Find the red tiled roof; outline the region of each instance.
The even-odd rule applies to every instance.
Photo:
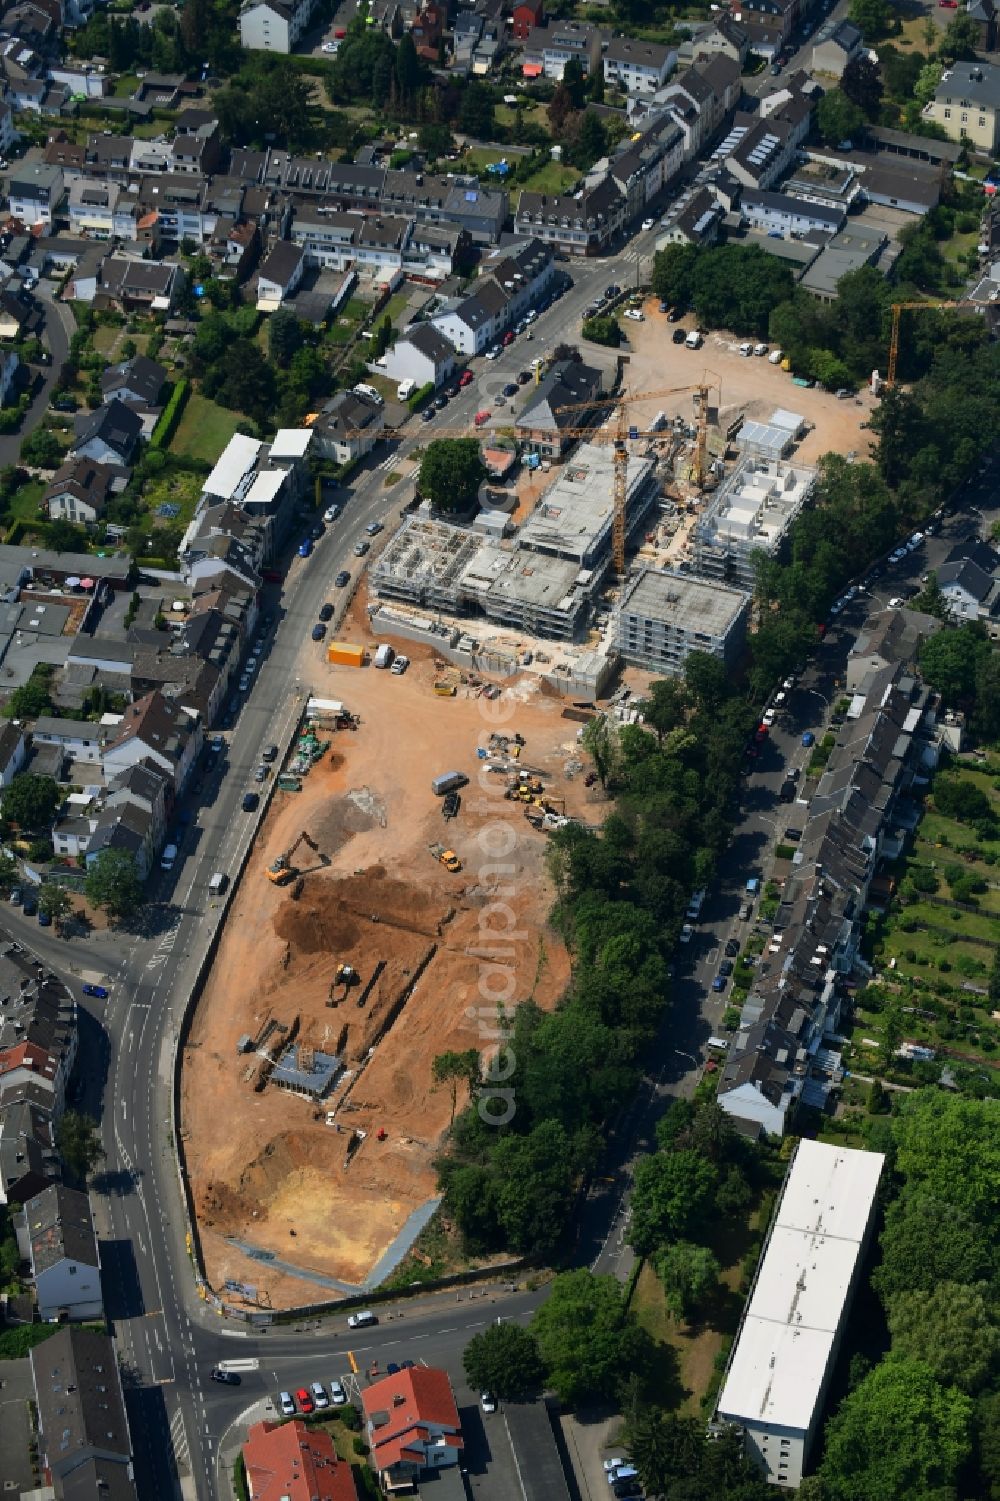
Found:
[[[25,1042],[8,1048],[0,1052],[0,1076],[21,1067],[25,1067],[42,1076],[50,1078],[55,1074],[57,1065],[47,1050],[33,1043]]]
[[[350,1465],[338,1458],[330,1435],[323,1429],[311,1429],[298,1419],[282,1425],[261,1422],[251,1426],[242,1450],[249,1486],[255,1501],[342,1501],[359,1501]]]
[[[435,1442],[439,1430],[451,1430],[442,1436],[448,1448],[463,1448],[458,1412],[450,1382],[446,1372],[416,1365],[385,1377],[361,1393],[365,1415],[371,1424],[373,1459],[379,1471],[389,1470],[401,1462],[420,1464],[424,1457],[424,1445]],[[382,1420],[375,1425],[376,1414]]]

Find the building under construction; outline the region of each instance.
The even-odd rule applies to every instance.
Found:
[[[585,631],[593,598],[603,584],[611,561],[614,475],[614,458],[609,446],[582,444],[512,541],[497,542],[450,523],[419,517],[410,517],[388,545],[370,572],[370,587],[376,595],[454,616],[481,615],[500,625],[553,640],[572,641]],[[651,458],[629,458],[626,505],[629,532],[640,532],[659,498],[654,463]]]
[[[703,578],[714,579],[752,591],[754,587],[753,553],[760,552],[773,557],[779,552],[797,515],[814,492],[816,473],[814,468],[748,453],[725,479],[694,526],[692,537],[694,553],[692,571]]]

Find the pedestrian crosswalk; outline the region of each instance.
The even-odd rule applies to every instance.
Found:
[[[172,1445],[179,1469],[182,1465],[190,1470],[190,1451],[179,1405],[175,1410],[170,1421],[170,1433]]]

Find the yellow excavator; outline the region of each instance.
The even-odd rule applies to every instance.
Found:
[[[294,855],[303,842],[316,854],[323,865],[329,865],[329,858],[321,853],[317,844],[306,831],[302,831],[289,849],[279,855],[266,869],[267,878],[273,883],[282,886],[289,884],[299,874],[292,862]]]

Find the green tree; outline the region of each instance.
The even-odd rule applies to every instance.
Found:
[[[20,459],[23,464],[44,469],[56,469],[62,460],[63,451],[53,433],[42,427],[37,427],[23,438],[20,449]]]
[[[662,747],[664,737],[684,724],[687,705],[686,692],[683,684],[675,679],[658,679],[651,684],[649,694],[642,706],[644,721],[656,735],[658,744]]]
[[[882,39],[888,30],[889,18],[889,8],[885,0],[850,0],[849,17],[862,31],[865,41],[872,44]]]
[[[979,30],[976,22],[970,14],[960,10],[955,13],[950,21],[937,53],[941,59],[950,62],[958,60],[974,60],[980,43]]]
[[[966,1285],[945,1281],[931,1289],[899,1293],[890,1302],[888,1320],[894,1353],[925,1363],[940,1383],[973,1395],[985,1385],[994,1367],[1000,1346],[1000,1334],[993,1320],[986,1284]]]
[[[568,156],[571,164],[585,170],[606,153],[608,144],[606,131],[600,115],[594,110],[588,108],[579,119],[579,126],[569,147]]]
[[[113,919],[124,920],[135,914],[143,904],[144,894],[133,857],[125,850],[103,850],[88,867],[84,888],[87,899],[94,905],[105,909]]]
[[[562,1233],[572,1201],[576,1175],[572,1145],[562,1126],[555,1120],[543,1120],[525,1136],[509,1135],[501,1138],[492,1153],[495,1178],[493,1196],[497,1218],[507,1243],[522,1253],[547,1256],[552,1254]]]
[[[458,1088],[460,1083],[464,1083],[471,1094],[479,1080],[480,1068],[479,1052],[474,1048],[462,1051],[447,1051],[434,1057],[432,1061],[432,1078],[436,1084],[449,1084],[451,1103],[451,1123],[453,1124],[456,1112]]]
[[[664,1287],[668,1306],[677,1320],[689,1320],[703,1305],[717,1285],[721,1269],[717,1260],[707,1247],[681,1240],[672,1244],[655,1258],[655,1269]]]
[[[693,271],[700,252],[696,246],[675,244],[655,253],[652,277],[652,290],[656,296],[674,305],[686,305],[691,299]]]
[[[498,1397],[515,1399],[527,1397],[537,1392],[542,1383],[543,1372],[541,1358],[535,1336],[531,1331],[510,1320],[500,1320],[472,1338],[463,1353],[463,1365],[469,1384],[474,1390],[491,1392]]]
[[[435,122],[427,122],[420,127],[418,135],[418,143],[422,152],[433,159],[443,157],[454,150],[454,141],[450,130],[447,125]]]
[[[621,342],[622,335],[621,328],[616,318],[612,316],[598,316],[584,319],[582,326],[582,337],[593,343],[612,348],[617,347]]]
[[[33,719],[52,712],[53,705],[49,695],[47,683],[42,677],[33,675],[10,695],[4,711],[8,717],[20,720]]]
[[[459,123],[463,131],[480,140],[488,141],[493,138],[495,130],[494,107],[493,93],[489,86],[477,80],[471,80],[466,86],[463,92],[459,113]]]
[[[928,61],[921,69],[913,88],[914,101],[922,108],[932,100],[940,83],[943,71],[943,67],[941,63],[934,61]]]
[[[38,897],[38,904],[40,911],[46,914],[57,924],[72,910],[72,904],[70,896],[65,888],[52,882],[44,882],[40,889]]]
[[[975,693],[976,675],[981,661],[990,655],[991,649],[988,637],[982,625],[977,622],[963,625],[956,629],[940,631],[927,638],[920,651],[920,668],[925,679],[942,694],[947,704],[956,705],[972,699]]]
[[[56,1131],[56,1146],[66,1166],[77,1179],[85,1181],[105,1154],[100,1140],[97,1122],[89,1115],[68,1109],[62,1116]]]
[[[268,323],[268,348],[271,359],[282,368],[287,368],[303,343],[303,328],[294,312],[289,308],[281,307],[271,314]]]
[[[953,1484],[970,1451],[971,1402],[963,1393],[942,1387],[924,1363],[891,1355],[875,1368],[845,1400],[827,1426],[825,1452],[820,1471],[832,1501],[898,1501],[902,1496],[928,1497]]]
[[[865,112],[840,88],[834,88],[824,95],[816,109],[816,124],[823,141],[829,145],[835,145],[841,140],[852,139],[861,132],[865,123]]]
[[[883,86],[878,65],[867,52],[860,52],[849,60],[842,75],[839,87],[846,97],[862,110],[868,120],[877,118],[882,101]]]
[[[5,819],[15,824],[23,831],[35,831],[49,827],[56,810],[61,802],[61,795],[58,785],[53,778],[31,773],[18,773],[0,795],[0,808]]]
[[[18,868],[16,859],[0,850],[0,890],[9,891],[12,886],[18,882]]]
[[[980,655],[976,668],[973,693],[974,699],[973,728],[985,741],[995,743],[1000,741],[1000,655],[996,652]]]
[[[612,1276],[597,1276],[583,1269],[563,1273],[554,1279],[548,1299],[535,1312],[532,1327],[551,1386],[568,1405],[576,1405],[595,1395],[607,1398],[614,1393],[621,1379],[640,1364],[646,1346],[626,1309],[622,1285]]]
[[[88,539],[86,528],[59,517],[49,522],[46,537],[48,545],[54,552],[76,552],[81,553],[87,551]]]
[[[421,85],[424,72],[411,34],[407,30],[400,40],[395,50],[395,75],[400,97],[404,101],[411,101]]]
[[[898,1294],[910,1291],[926,1295],[942,1282],[974,1283],[989,1277],[992,1257],[987,1235],[967,1211],[956,1204],[923,1192],[910,1190],[889,1206],[880,1242],[882,1259],[872,1276],[873,1285],[884,1303],[889,1304]]]
[[[640,1159],[635,1172],[630,1233],[631,1243],[638,1254],[647,1255],[679,1238],[686,1238],[697,1232],[705,1222],[718,1179],[715,1167],[695,1150],[681,1149]]]
[[[478,439],[443,439],[432,441],[422,456],[419,473],[419,489],[422,496],[429,499],[438,510],[450,513],[464,512],[471,507],[486,476],[486,471],[481,458]]]
[[[897,1146],[897,1168],[912,1185],[946,1202],[954,1203],[987,1225],[995,1218],[1000,1198],[1000,1107],[994,1099],[981,1100],[940,1094],[935,1090],[920,1090],[899,1100],[892,1130]]]

